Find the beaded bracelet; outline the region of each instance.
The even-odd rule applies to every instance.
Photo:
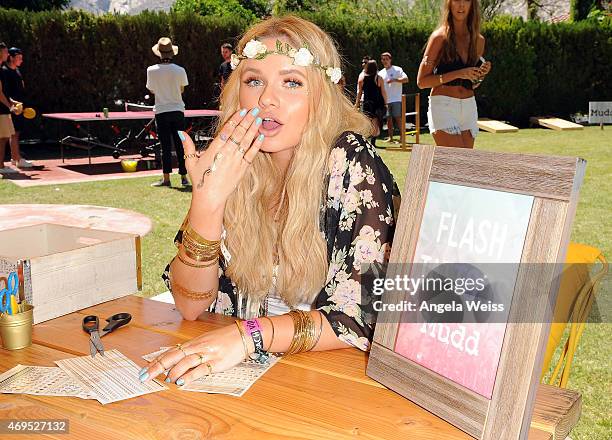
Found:
[[[203,292],[193,291],[186,288],[177,283],[173,282],[171,272],[170,274],[170,280],[171,292],[174,294],[185,297],[189,299],[196,300],[202,300],[209,299],[216,293],[214,288]]]

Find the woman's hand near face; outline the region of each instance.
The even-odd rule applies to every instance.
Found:
[[[236,325],[229,325],[224,327],[208,332],[185,343],[180,348],[176,347],[169,350],[161,355],[141,370],[140,380],[144,382],[152,379],[169,370],[166,382],[176,382],[179,386],[209,374],[227,370],[235,366],[246,358],[245,351],[241,336]],[[252,343],[248,350],[253,350]]]
[[[263,142],[263,135],[258,135],[258,131],[262,121],[258,116],[259,109],[254,109],[248,112],[243,109],[233,115],[224,126],[205,151],[198,153],[190,137],[186,133],[181,132],[186,159],[186,167],[190,178],[193,184],[192,197],[192,210],[200,212],[222,210],[228,198],[235,189],[257,154]]]

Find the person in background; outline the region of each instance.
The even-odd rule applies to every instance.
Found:
[[[173,57],[178,54],[178,46],[172,45],[171,39],[163,36],[152,48],[153,53],[160,58],[160,63],[147,67],[147,81],[146,86],[155,96],[155,103],[154,108],[158,137],[160,141],[162,150],[163,179],[152,184],[153,187],[171,186],[170,177],[172,170],[172,145],[176,149],[181,184],[185,187],[190,185],[185,164],[183,146],[178,132],[185,129],[185,120],[184,115],[185,105],[182,99],[183,88],[188,85],[187,75],[185,69],[173,63]]]
[[[230,75],[232,71],[231,66],[231,56],[233,52],[233,48],[231,44],[225,42],[221,47],[221,55],[224,60],[219,67],[218,73],[219,79],[220,89],[222,90]]]
[[[454,147],[473,148],[478,131],[477,121],[478,115],[474,92],[491,68],[491,62],[482,62],[485,44],[485,39],[480,33],[480,13],[478,0],[446,0],[441,17],[441,24],[430,36],[420,66],[416,83],[420,89],[430,88],[428,116],[429,129],[433,136],[436,145]]]
[[[406,129],[401,124],[402,118],[401,111],[402,89],[402,85],[410,81],[401,67],[392,65],[392,55],[388,52],[381,53],[381,61],[384,67],[379,73],[384,81],[387,97],[387,124],[389,137],[386,141],[393,142],[394,124],[401,130]]]
[[[23,54],[22,50],[16,47],[11,47],[8,51],[8,58],[1,71],[5,81],[4,93],[8,98],[19,103],[23,103],[25,99],[25,85],[19,68],[20,68],[23,62]],[[34,164],[22,157],[19,145],[20,134],[23,133],[25,125],[25,119],[22,113],[18,114],[13,113],[11,116],[15,132],[10,139],[11,157],[11,161],[14,166],[23,169],[33,168]]]
[[[366,70],[368,62],[372,58],[368,55],[364,55],[362,58],[361,67],[362,65],[362,70],[359,74],[358,79],[356,92],[358,95],[359,91],[359,82],[362,81],[365,75]],[[359,104],[361,108],[359,109],[363,110],[362,104],[363,105],[364,96],[362,95],[361,99],[359,103]]]
[[[369,60],[363,78],[358,81],[358,94],[355,103],[355,107],[358,108],[361,101],[363,101],[363,112],[372,120],[374,127],[374,131],[370,140],[372,145],[376,146],[376,138],[380,132],[381,122],[385,112],[387,97],[383,80],[378,74],[378,66],[375,60]]]
[[[16,103],[8,98],[5,93],[6,83],[2,69],[0,69],[0,166],[0,174],[5,174],[18,173],[18,171],[10,167],[5,167],[4,164],[5,146],[15,132],[11,117],[11,113],[16,111]],[[0,41],[0,65],[7,61],[9,55],[7,45]]]

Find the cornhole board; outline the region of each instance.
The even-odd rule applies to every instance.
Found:
[[[572,130],[582,130],[583,126],[575,123],[558,118],[555,117],[545,116],[530,117],[530,123],[540,125],[544,127],[559,131]]]
[[[486,118],[479,118],[477,124],[479,129],[485,131],[492,133],[504,133],[517,132],[518,128],[500,121],[490,119]]]

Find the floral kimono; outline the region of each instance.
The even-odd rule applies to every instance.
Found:
[[[362,350],[368,350],[377,316],[372,311],[370,294],[367,289],[362,291],[362,270],[371,265],[382,265],[388,258],[395,228],[394,196],[399,201],[399,191],[390,172],[372,145],[359,134],[347,131],[341,134],[331,151],[327,177],[327,194],[322,206],[321,227],[327,243],[328,267],[327,279],[310,308],[321,312],[341,340]],[[222,251],[225,258],[220,260],[219,277],[219,289],[217,297],[210,307],[210,311],[243,318],[264,315],[266,309],[257,303],[253,306],[246,295],[238,290],[236,286],[224,273],[231,257],[222,242]],[[161,276],[170,290],[169,265]],[[177,245],[181,242],[183,226],[174,239]]]

